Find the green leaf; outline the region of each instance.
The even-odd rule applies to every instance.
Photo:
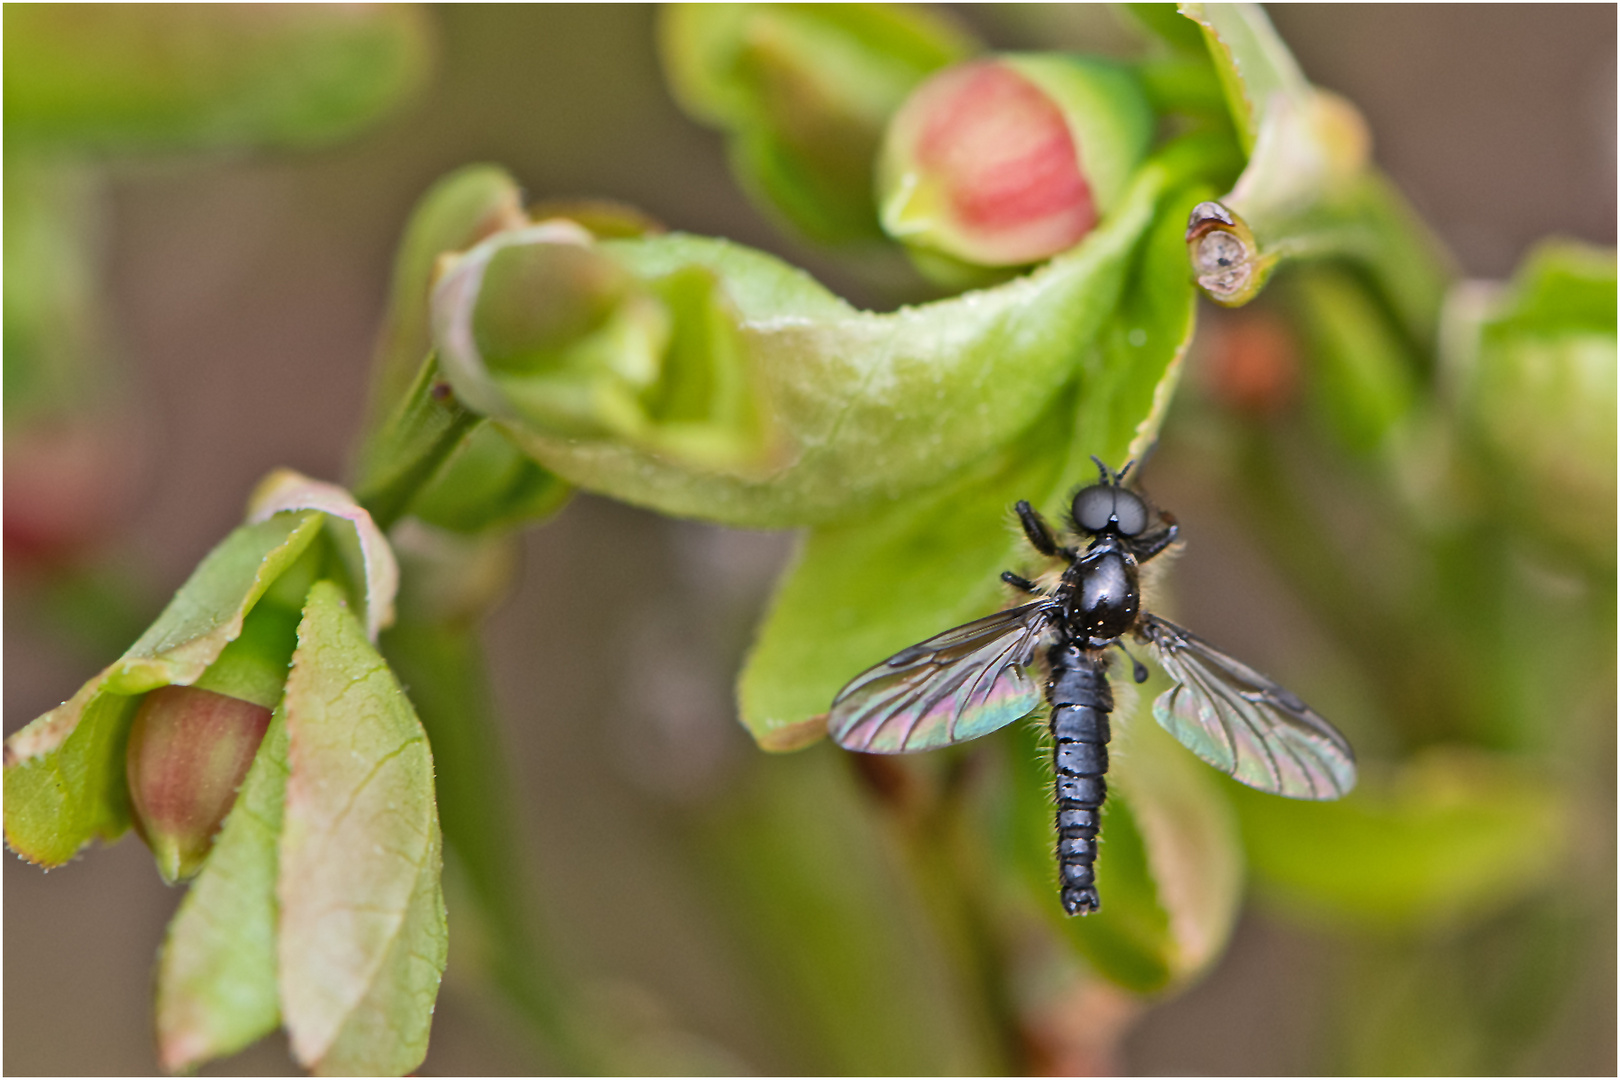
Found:
[[[279,708],[204,868],[190,886],[168,931],[158,964],[156,1008],[160,1061],[166,1072],[190,1071],[206,1061],[233,1053],[274,1030],[280,1019],[276,973],[276,882],[287,768],[287,736],[285,711]]]
[[[1266,113],[1279,95],[1284,99],[1300,100],[1311,92],[1299,67],[1258,3],[1181,3],[1178,10],[1201,27],[1221,80],[1245,150],[1254,150]]]
[[[1210,294],[1229,306],[1240,306],[1256,296],[1280,261],[1295,258],[1346,257],[1361,263],[1415,346],[1432,348],[1439,301],[1451,273],[1449,259],[1433,236],[1393,189],[1370,165],[1370,136],[1361,114],[1343,98],[1310,85],[1258,4],[1184,4],[1179,9],[1202,27],[1249,161],[1232,189],[1219,201],[1252,231],[1255,249],[1244,254],[1253,269],[1245,287],[1226,297],[1214,290]]]
[[[1387,450],[1389,441],[1418,405],[1417,360],[1381,305],[1352,276],[1335,266],[1304,266],[1289,283],[1290,309],[1310,346],[1311,360],[1308,370],[1310,404],[1321,424],[1351,454],[1369,457]]]
[[[425,1056],[433,1008],[446,957],[446,925],[440,882],[441,842],[434,796],[432,759],[425,735],[407,698],[347,606],[339,587],[320,581],[310,593],[284,705],[289,736],[286,806],[279,853],[279,968],[281,1009],[297,1060],[319,1074],[401,1074],[416,1068]]]
[[[1424,926],[1484,918],[1543,886],[1568,852],[1570,807],[1553,780],[1513,762],[1438,751],[1418,759],[1382,785],[1375,778],[1338,802],[1310,803],[1272,798],[1230,782],[1224,782],[1236,811],[1249,861],[1265,891],[1290,907],[1338,921],[1385,927]]]
[[[8,845],[28,860],[52,867],[68,860],[91,838],[116,839],[129,824],[128,798],[124,776],[124,742],[140,694],[160,686],[193,684],[241,632],[248,612],[286,569],[296,562],[322,528],[323,516],[313,513],[284,513],[237,529],[210,553],[157,619],[124,656],[83,686],[73,697],[9,737],[5,747],[5,828]]]
[[[1508,526],[1568,545],[1596,566],[1612,568],[1615,560],[1616,460],[1616,266],[1614,252],[1554,241],[1533,251],[1506,290],[1476,283],[1459,287],[1447,310],[1447,362],[1454,390],[1453,409],[1493,479],[1487,490]]]
[[[1244,859],[1234,816],[1218,782],[1218,776],[1153,722],[1146,707],[1154,692],[1144,687],[1137,693],[1141,708],[1120,710],[1121,721],[1110,776],[1111,798],[1120,797],[1129,810],[1142,843],[1157,905],[1166,913],[1168,937],[1167,966],[1172,979],[1181,984],[1203,973],[1223,952],[1240,909]],[[1122,692],[1118,698],[1128,705],[1130,699]]]
[[[4,406],[10,452],[21,426],[31,420],[55,420],[65,413],[83,420],[88,409],[116,398],[119,381],[113,364],[100,289],[99,241],[104,220],[101,191],[91,167],[9,151],[4,196],[4,270],[10,284],[4,289]]]
[[[264,8],[118,5],[90,9],[39,3],[5,11],[5,118],[8,139],[60,147],[114,151],[315,144],[342,138],[378,117],[422,82],[429,61],[430,26],[423,12],[405,6]]]
[[[645,280],[698,265],[716,273],[737,313],[745,363],[752,367],[785,445],[785,464],[764,476],[695,468],[619,441],[570,438],[508,421],[511,437],[547,467],[575,484],[672,514],[755,528],[850,520],[890,501],[941,483],[1010,442],[1046,412],[1117,303],[1134,252],[1158,211],[1176,169],[1193,166],[1169,159],[1145,165],[1117,212],[1081,244],[1033,273],[996,288],[882,315],[852,309],[805,276],[760,253],[717,241],[679,235],[607,242],[600,246]]]

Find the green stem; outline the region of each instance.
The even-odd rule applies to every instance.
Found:
[[[462,440],[483,419],[457,402],[447,383],[440,379],[436,355],[429,354],[405,397],[393,413],[366,439],[360,458],[353,487],[357,500],[369,511],[379,527],[385,531],[407,511],[411,502]]]

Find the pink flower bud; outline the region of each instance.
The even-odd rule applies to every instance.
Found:
[[[136,713],[127,745],[126,772],[137,830],[152,850],[163,878],[171,884],[191,878],[200,870],[270,722],[272,710],[247,701],[188,686],[167,686],[149,692]]]
[[[1037,262],[1075,245],[1092,229],[1114,199],[1145,148],[1153,120],[1130,76],[1108,65],[1059,56],[1017,56],[963,63],[939,73],[920,86],[892,119],[880,164],[879,193],[882,221],[889,234],[914,247],[982,266],[1016,266]]]

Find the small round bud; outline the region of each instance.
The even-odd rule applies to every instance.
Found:
[[[269,725],[272,710],[248,701],[188,686],[166,686],[147,693],[131,726],[126,755],[126,773],[136,828],[154,854],[162,877],[171,884],[189,879],[200,870]]]
[[[1105,63],[1060,56],[1008,56],[956,65],[933,76],[915,91],[890,122],[879,169],[879,209],[885,231],[918,251],[986,268],[1031,265],[1073,246],[1086,236],[1120,193],[1149,141],[1152,116],[1130,75]]]

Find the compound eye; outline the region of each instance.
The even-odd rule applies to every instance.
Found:
[[[1120,534],[1127,537],[1137,536],[1146,529],[1148,522],[1148,513],[1146,505],[1142,499],[1130,491],[1116,488],[1114,500],[1114,513]]]
[[[1116,501],[1116,490],[1113,486],[1100,484],[1086,487],[1075,495],[1072,509],[1075,522],[1082,529],[1091,533],[1099,533],[1108,528],[1115,513]]]

